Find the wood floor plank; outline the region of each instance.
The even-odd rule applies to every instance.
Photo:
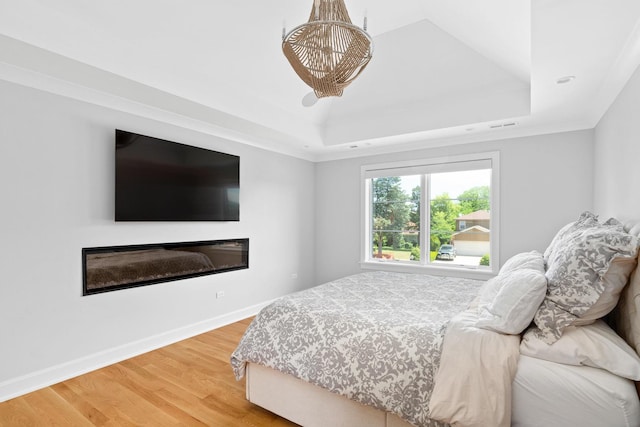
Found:
[[[140,376],[138,372],[133,371],[122,365],[113,365],[111,370],[105,371],[112,379],[140,397],[153,406],[153,410],[161,413],[162,421],[164,423],[164,418],[175,421],[182,425],[196,425],[205,426],[205,424],[199,421],[187,412],[165,400],[160,396],[159,392],[166,386],[166,382],[159,380],[155,377],[151,376]],[[142,384],[146,385],[143,387],[139,386]],[[174,424],[171,420],[169,424]]]
[[[46,388],[40,393],[33,393],[25,397],[25,400],[34,411],[42,425],[54,427],[81,426],[91,426],[92,424],[74,407],[65,403],[66,401],[50,388]]]
[[[0,404],[0,427],[81,426],[136,426],[253,427],[291,427],[296,425],[247,401],[244,381],[236,381],[230,365],[230,355],[253,318],[249,318],[232,324],[54,385]]]
[[[172,419],[168,414],[162,412],[151,402],[144,398],[145,390],[144,384],[132,390],[113,376],[114,366],[96,371],[89,379],[96,384],[85,390],[91,390],[92,403],[104,414],[109,418],[119,420],[127,425],[146,425],[153,426],[176,425],[177,421]],[[87,384],[86,380],[82,385],[77,384],[81,387]]]
[[[38,418],[38,416],[31,406],[27,403],[25,399],[13,399],[0,405],[0,427],[10,427],[35,426],[34,420]]]
[[[228,412],[220,411],[218,407],[211,406],[207,405],[205,401],[195,396],[183,393],[182,390],[163,390],[158,393],[164,400],[185,411],[187,411],[196,419],[202,422],[208,426],[219,425],[229,425],[233,423],[235,419],[235,412]]]
[[[51,389],[63,398],[70,405],[78,410],[92,425],[101,426],[106,424],[110,420],[82,395],[75,392],[65,383],[61,383],[51,386]]]

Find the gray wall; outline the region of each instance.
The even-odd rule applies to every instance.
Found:
[[[604,217],[614,216],[624,221],[629,220],[640,220],[640,134],[637,127],[640,116],[640,67],[635,72],[607,112],[597,125],[595,135],[595,159],[594,190],[595,210]]]
[[[0,81],[0,193],[1,197],[0,246],[0,399],[52,382],[253,314],[256,306],[283,295],[315,284],[313,237],[315,225],[314,163],[270,152],[146,119]],[[119,128],[241,156],[241,221],[234,223],[190,222],[168,223],[115,223],[113,219],[114,197],[114,128]],[[250,238],[250,269],[83,297],[81,275],[81,249],[85,247],[234,238]],[[215,299],[218,290],[225,291],[225,298]]]
[[[435,148],[380,156],[374,156],[320,163],[316,167],[316,236],[316,281],[320,283],[360,271],[360,169],[361,165],[488,151],[500,151],[500,200],[501,204],[500,257],[502,262],[518,252],[533,250],[543,251],[561,226],[577,217],[582,211],[593,209],[592,189],[593,131],[590,130],[487,142],[478,144]]]

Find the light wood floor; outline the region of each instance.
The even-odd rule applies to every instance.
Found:
[[[230,356],[251,319],[247,319],[75,378],[5,402],[0,404],[0,427],[29,426],[154,426],[296,426],[292,423],[246,401],[244,381],[236,381],[229,363]]]

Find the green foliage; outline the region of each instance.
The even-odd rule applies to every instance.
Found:
[[[489,254],[484,254],[481,259],[479,264],[483,266],[489,266],[490,264],[490,259]]]
[[[454,204],[447,192],[437,196],[431,200],[431,220],[430,224],[431,232],[431,239],[430,244],[432,250],[437,250],[441,244],[450,243],[452,234],[455,230],[455,220],[459,211],[458,205]]]
[[[412,189],[411,198],[410,197],[411,203],[411,208],[409,220],[414,224],[415,229],[419,230],[420,224],[420,209],[421,187],[417,186]]]
[[[440,218],[446,221],[451,223],[452,230],[455,226],[455,219],[458,215],[459,211],[458,205],[454,203],[448,193],[444,193],[437,196],[431,200],[431,219],[433,225],[434,216],[440,213]]]
[[[419,259],[419,249],[420,213],[420,199],[422,190],[419,185],[411,189],[410,194],[405,193],[402,177],[381,177],[372,180],[373,245],[378,254],[382,254],[384,245],[395,251],[411,251],[412,257]],[[430,201],[430,226],[429,247],[430,251],[437,251],[441,245],[451,243],[452,234],[456,231],[456,218],[462,214],[466,214],[480,210],[489,210],[490,191],[488,186],[478,186],[466,190],[456,198],[452,198],[447,192],[436,196]],[[487,254],[482,259],[482,265],[489,265],[489,258]]]
[[[374,217],[381,217],[390,220],[392,228],[399,231],[409,218],[410,209],[406,202],[408,201],[408,197],[401,188],[401,177],[386,177],[373,179],[373,193]]]
[[[431,237],[436,236],[441,244],[450,243],[452,235],[455,229],[455,219],[453,222],[447,218],[447,213],[442,211],[432,212],[431,227]]]
[[[374,220],[373,241],[374,245],[378,247],[378,254],[381,254],[383,247],[386,243],[386,238],[383,231],[389,228],[390,222],[388,219],[381,217],[375,217]]]
[[[416,260],[416,261],[420,260],[420,248],[416,246],[411,249],[411,253],[410,258],[412,260]]]
[[[467,190],[458,196],[460,213],[465,214],[471,213],[480,210],[490,210],[490,191],[488,186],[478,186]]]
[[[433,251],[437,251],[441,244],[439,237],[433,234],[431,234],[430,239],[430,250]]]
[[[393,245],[394,248],[400,248],[404,244],[401,233],[409,220],[411,208],[409,197],[402,189],[400,177],[383,177],[372,180],[373,186],[373,206],[374,228],[377,230],[387,230],[377,232],[386,237],[388,243]],[[375,221],[379,218],[389,222],[384,227],[377,227]]]
[[[394,238],[392,243],[394,249],[400,249],[404,248],[406,242],[405,241],[403,236],[401,234],[400,237],[394,236],[397,238]]]
[[[405,243],[411,245],[411,247],[420,245],[419,244],[419,233],[404,233],[403,236]]]

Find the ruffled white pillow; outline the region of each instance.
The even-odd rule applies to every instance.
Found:
[[[478,300],[478,316],[477,327],[507,334],[519,334],[530,325],[534,315],[545,296],[547,287],[547,281],[544,274],[544,265],[541,253],[534,251],[515,255],[506,262],[498,275],[487,282],[481,291]]]
[[[533,250],[534,251],[518,253],[507,260],[500,269],[499,274],[504,274],[515,270],[530,269],[538,270],[544,272],[544,261],[540,252]]]

